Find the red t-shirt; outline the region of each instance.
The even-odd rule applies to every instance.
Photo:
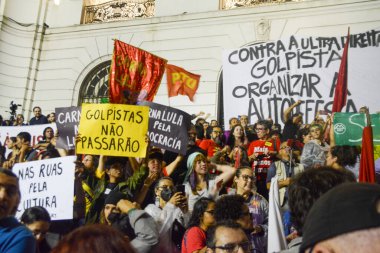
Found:
[[[266,152],[275,151],[279,151],[280,144],[280,140],[276,138],[276,149],[273,140],[256,140],[251,142],[248,149],[248,156],[250,156],[254,153],[256,153],[260,156],[263,156],[253,161],[252,166],[256,174],[257,180],[266,180],[266,177],[267,171],[271,164],[273,160],[273,156],[264,156]]]
[[[206,151],[207,151],[207,156],[209,157],[213,157],[215,152],[222,150],[220,149],[222,148],[213,141],[214,140],[208,139],[204,139],[200,142],[199,147],[202,149]]]
[[[182,241],[182,246],[181,253],[191,253],[197,250],[200,250],[206,246],[206,233],[201,228],[197,227],[192,227],[186,231],[184,237]]]

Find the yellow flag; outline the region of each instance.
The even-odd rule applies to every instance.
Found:
[[[120,104],[82,104],[82,109],[81,118],[79,126],[79,133],[81,137],[81,141],[77,143],[76,150],[77,154],[87,154],[115,156],[145,157],[147,144],[145,140],[148,128],[149,118],[149,107],[145,106],[140,106]]]

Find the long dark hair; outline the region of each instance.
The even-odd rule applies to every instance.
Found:
[[[234,126],[231,130],[227,140],[227,145],[230,146],[231,149],[235,147],[235,136],[233,134],[236,127],[242,127],[240,128],[244,129],[242,125],[240,124],[238,124]],[[243,134],[241,138],[241,143],[244,143],[245,138],[245,134]]]
[[[194,205],[193,211],[188,224],[188,228],[190,228],[196,226],[200,226],[201,218],[202,218],[205,211],[206,211],[209,204],[210,203],[215,203],[214,199],[202,197],[204,198],[200,198]]]
[[[54,129],[50,127],[46,127],[43,131],[43,140],[46,140],[46,134],[47,130],[51,129],[53,132],[53,137],[54,135]]]

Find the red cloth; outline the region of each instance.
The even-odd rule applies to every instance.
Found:
[[[166,66],[167,82],[168,92],[168,96],[171,97],[179,95],[187,95],[192,102],[193,98],[198,88],[200,79],[201,76],[187,71],[184,69],[174,65],[169,64]]]
[[[209,139],[204,139],[200,142],[199,147],[202,149],[206,151],[207,151],[207,155],[209,158],[214,156],[214,153],[221,150],[221,147],[216,144],[213,140]]]
[[[337,82],[335,89],[333,104],[332,112],[341,112],[342,108],[346,105],[348,89],[347,86],[347,58],[349,41],[350,35],[348,30],[348,32],[347,39],[345,45],[341,61]]]
[[[167,60],[164,59],[136,47],[129,45],[118,40],[115,40],[109,80],[109,97],[110,103],[127,104],[135,104],[144,101],[152,101],[157,91],[164,73]]]
[[[276,138],[276,149],[273,140],[256,140],[251,142],[248,149],[247,153],[250,157],[253,153],[257,153],[259,155],[263,155],[268,152],[271,151],[279,151],[280,144],[280,140]],[[262,158],[254,161],[252,165],[253,170],[257,173],[256,176],[258,181],[262,180],[266,180],[266,177],[267,171],[273,161],[273,157],[267,156],[266,156]]]
[[[360,163],[359,178],[359,182],[376,183],[375,168],[374,157],[373,138],[372,127],[368,126],[363,129],[362,143],[362,147]]]
[[[197,250],[199,250],[205,247],[206,245],[206,234],[203,230],[198,227],[193,227],[186,231],[186,232],[182,241],[181,253],[191,253]]]

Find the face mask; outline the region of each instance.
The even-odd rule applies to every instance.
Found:
[[[171,198],[172,197],[174,192],[169,188],[166,188],[162,190],[160,195],[162,199],[166,202],[168,202]]]

